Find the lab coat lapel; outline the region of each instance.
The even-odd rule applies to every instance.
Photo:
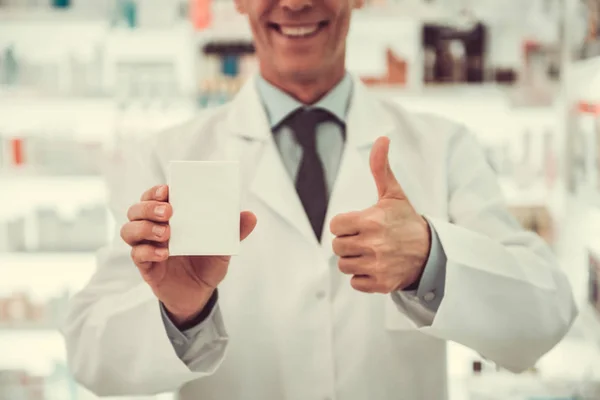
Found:
[[[332,245],[333,236],[329,228],[329,223],[336,215],[353,211],[360,211],[375,205],[377,201],[377,189],[370,170],[369,159],[371,148],[378,137],[388,135],[394,128],[394,122],[364,85],[359,80],[355,78],[346,128],[346,144],[338,175],[330,199],[323,236],[321,244],[325,257],[329,258],[334,256]]]
[[[316,239],[292,181],[281,159],[279,152],[273,139],[267,116],[256,88],[256,80],[251,77],[233,101],[228,121],[229,129],[248,145],[242,147],[242,154],[244,147],[255,146],[257,141],[261,143],[255,157],[246,161],[250,164],[243,165],[243,168],[253,169],[248,185],[249,193],[257,198],[293,228],[308,240],[316,244]]]

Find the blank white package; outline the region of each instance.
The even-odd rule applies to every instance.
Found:
[[[171,233],[171,238],[169,242],[169,251],[171,256],[195,255],[199,256],[218,255],[236,255],[239,249],[240,221],[240,178],[239,163],[234,161],[174,161],[170,163],[169,180],[169,201],[173,208],[173,215],[170,221]]]

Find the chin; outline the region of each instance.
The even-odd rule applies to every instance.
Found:
[[[323,76],[324,69],[322,64],[312,63],[304,61],[304,62],[299,60],[298,62],[280,69],[281,75],[286,77],[295,81],[314,81],[318,79]]]

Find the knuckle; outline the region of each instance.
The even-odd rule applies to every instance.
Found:
[[[355,219],[355,213],[347,213],[343,214],[338,214],[331,219],[330,226],[330,232],[336,236],[341,236],[347,233],[346,231],[353,226],[353,222]]]
[[[144,220],[137,223],[135,227],[136,235],[139,239],[146,239],[148,240],[153,238],[152,229],[152,223],[148,221]]]
[[[361,223],[365,230],[376,232],[380,230],[384,227],[385,223],[385,212],[378,208],[373,208],[366,213],[361,219]]]
[[[388,294],[394,291],[394,283],[390,281],[386,281],[386,282],[382,284],[383,294]]]
[[[338,229],[338,216],[336,216],[332,218],[329,225],[330,231],[333,235],[337,235]]]
[[[390,246],[384,239],[380,238],[371,241],[369,247],[373,254],[374,254],[379,257],[381,257],[387,254],[389,254],[390,250]]]
[[[137,206],[137,204],[134,204],[128,208],[127,215],[127,219],[130,221],[134,220]]]
[[[363,245],[363,250],[365,254],[370,256],[373,258],[377,258],[378,250],[377,244],[375,241],[368,239]]]
[[[384,276],[380,274],[376,279],[376,283],[375,285],[377,293],[385,294],[389,294],[392,290],[393,283],[388,279]]]
[[[149,191],[149,195],[150,193],[152,198],[156,197],[157,194],[159,189],[160,189],[162,185],[154,185]]]
[[[332,242],[332,247],[335,254],[339,255],[341,252],[342,242],[340,238],[334,238]]]
[[[144,229],[146,237],[157,241],[162,242],[168,239],[170,234],[170,230],[168,225],[160,224],[156,224],[148,222],[147,223]]]
[[[131,257],[134,262],[138,262],[139,260],[138,261],[139,254],[139,250],[138,246],[133,246],[135,247],[132,247],[130,254]]]
[[[122,226],[120,230],[120,236],[125,243],[130,244],[132,243],[131,233],[131,229],[132,223],[130,222],[123,225]]]
[[[373,263],[373,270],[378,277],[382,277],[385,273],[385,264],[380,259],[376,259]]]
[[[344,259],[345,258],[340,258],[338,262],[338,269],[343,273],[348,273],[349,271],[349,264],[348,260]]]
[[[142,217],[147,218],[154,214],[154,209],[156,205],[154,201],[146,201],[148,202],[144,202],[142,207],[144,216]]]
[[[132,249],[132,259],[133,259],[135,263],[142,263],[148,261],[149,261],[148,254],[149,246],[147,245],[141,245],[137,246],[133,246]]]

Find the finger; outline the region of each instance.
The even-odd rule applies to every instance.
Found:
[[[366,249],[360,238],[357,234],[356,236],[351,236],[337,237],[333,239],[332,244],[333,251],[337,256],[342,257],[356,257],[366,255]]]
[[[361,212],[348,212],[350,213],[338,214],[332,219],[330,223],[330,229],[331,233],[335,236],[349,236],[358,234],[360,231]]]
[[[247,211],[245,211],[240,214],[240,240],[242,241],[246,239],[252,232],[255,228],[257,224],[257,219],[256,215]]]
[[[366,293],[376,293],[377,284],[376,279],[372,277],[367,275],[356,275],[351,278],[351,285],[355,290]]]
[[[168,201],[169,189],[167,185],[157,185],[148,190],[141,195],[140,201],[150,201],[152,200],[157,201],[164,202]]]
[[[130,221],[143,220],[147,220],[157,222],[166,222],[172,217],[172,207],[169,203],[154,201],[144,201],[133,205],[129,208],[127,216]]]
[[[370,166],[378,191],[379,199],[387,198],[400,199],[406,199],[406,196],[401,186],[396,179],[390,166],[388,157],[389,151],[390,139],[386,137],[380,137],[373,146],[370,156]]]
[[[366,261],[365,257],[340,257],[338,261],[338,267],[340,271],[344,274],[351,275],[367,275]]]
[[[143,241],[150,241],[162,243],[166,242],[170,237],[170,228],[168,224],[155,223],[145,220],[140,221],[133,221],[123,225],[121,229],[121,236],[124,241],[130,245],[136,245]]]
[[[146,269],[149,263],[158,262],[164,261],[168,259],[169,253],[168,248],[155,246],[150,244],[140,244],[132,247],[131,253],[131,257],[134,262],[138,267]]]

